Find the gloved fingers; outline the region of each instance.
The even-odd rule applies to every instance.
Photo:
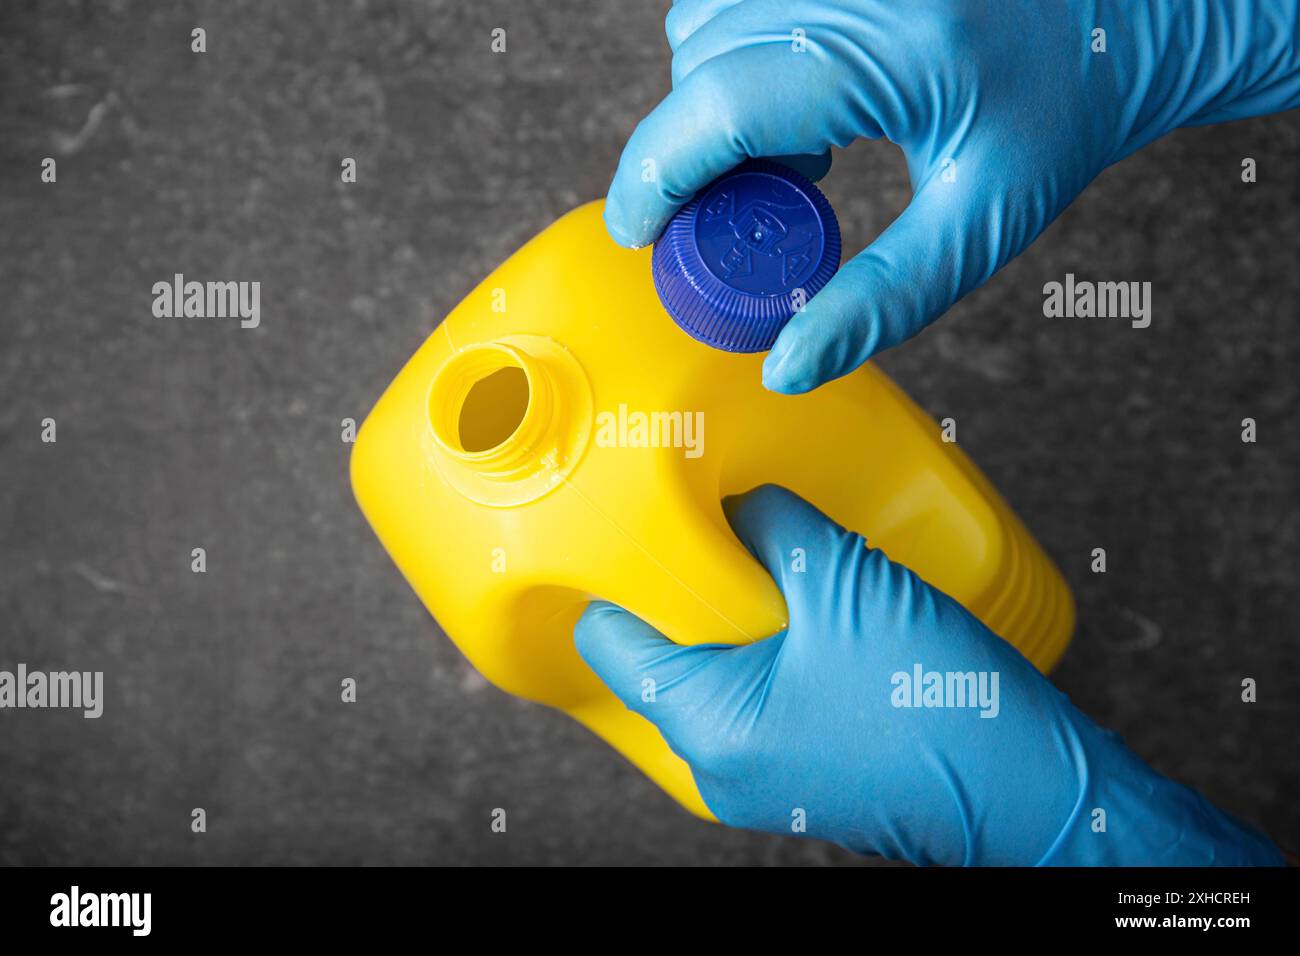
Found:
[[[768,389],[785,394],[803,393],[850,372],[882,350],[898,344],[918,333],[993,272],[1003,251],[996,235],[1002,217],[969,208],[970,197],[955,195],[951,184],[931,180],[892,224],[868,248],[844,265],[823,289],[784,327],[763,365],[763,382]]]
[[[901,27],[910,15],[906,6],[888,2],[837,7],[831,4],[798,4],[788,0],[748,0],[722,11],[695,30],[674,49],[672,75],[674,88],[686,82],[698,72],[711,70],[720,74],[720,83],[759,101],[762,107],[774,111],[780,124],[797,129],[813,128],[824,140],[818,148],[831,144],[843,146],[859,137],[878,138],[884,134],[899,144],[909,131],[933,125],[929,99],[916,100],[905,93],[910,73],[917,65],[896,55]]]
[[[870,546],[862,535],[844,528],[793,492],[776,485],[762,485],[744,494],[723,499],[724,512],[737,536],[774,579],[785,597],[790,619],[789,634],[794,641],[877,639],[886,635],[908,635],[924,622],[938,620],[940,611],[954,610],[964,618],[969,614],[906,567],[890,560],[884,552]]]
[[[870,553],[861,536],[844,529],[804,499],[781,486],[768,484],[757,487],[741,495],[724,498],[722,504],[727,519],[739,539],[773,578],[785,597],[790,616],[791,631],[800,633],[802,621],[826,620],[825,610],[855,600],[856,590],[854,576],[858,552]]]
[[[682,34],[678,43],[672,45],[672,82],[675,87],[684,81],[703,64],[733,52],[763,47],[769,48],[763,72],[784,72],[798,63],[786,57],[807,58],[806,28],[802,44],[795,44],[801,38],[787,17],[788,2],[773,3],[769,0],[747,0],[743,3],[719,5],[692,25],[690,32]],[[756,73],[732,73],[734,83],[748,84],[761,76]]]
[[[701,188],[749,157],[823,155],[832,145],[844,145],[857,135],[846,126],[842,131],[830,128],[816,116],[809,119],[807,96],[818,89],[820,68],[811,57],[798,57],[796,65],[776,74],[772,69],[772,52],[759,46],[710,61],[673,90],[635,129],[623,152],[607,196],[604,219],[613,238],[622,245],[637,248],[653,243],[670,217]]]
[[[665,29],[670,47],[674,51],[691,35],[702,26],[727,9],[745,0],[674,0],[674,4],[667,15],[665,22]]]
[[[593,601],[578,620],[574,633],[576,649],[583,660],[628,708],[659,723],[668,708],[661,705],[666,695],[671,698],[690,692],[686,687],[691,678],[733,648],[729,645],[678,645],[636,616],[609,602]]]

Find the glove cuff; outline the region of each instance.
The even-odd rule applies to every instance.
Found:
[[[1068,821],[1037,865],[1092,866],[1201,866],[1286,865],[1281,853],[1262,833],[1222,812],[1192,790],[1155,772],[1131,751],[1117,735],[1090,723],[1079,729],[1073,743],[1079,748],[1080,796]]]

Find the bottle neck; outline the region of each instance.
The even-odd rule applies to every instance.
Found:
[[[472,501],[492,507],[515,507],[537,499],[559,488],[581,460],[591,434],[593,415],[591,386],[580,363],[570,350],[547,337],[520,333],[469,345],[446,357],[431,379],[427,399],[429,464],[455,489]]]
[[[447,455],[466,468],[492,481],[516,481],[554,464],[553,452],[559,419],[554,385],[543,363],[510,344],[490,343],[469,346],[450,357],[434,377],[429,396],[429,416],[437,446]]]

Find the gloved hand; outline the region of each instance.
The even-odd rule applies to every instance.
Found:
[[[674,89],[633,132],[609,191],[605,217],[614,240],[634,248],[651,243],[677,208],[707,183],[748,157],[812,154],[790,164],[815,178],[829,169],[829,147],[883,136],[903,148],[914,192],[908,208],[867,249],[851,261],[784,329],[763,366],[764,383],[776,392],[800,393],[851,371],[874,354],[914,335],[1029,245],[1101,170],[1176,127],[1218,122],[1300,106],[1299,0],[841,0],[677,0],[667,19]]]
[[[730,825],[789,834],[803,821],[807,835],[833,841],[853,850],[921,864],[1281,864],[1280,854],[1266,839],[1218,811],[1198,794],[1153,772],[1118,739],[1085,717],[1020,654],[956,603],[783,488],[765,486],[723,502],[734,531],[779,584],[789,608],[789,630],[749,645],[679,646],[612,603],[594,602],[576,625],[576,646],[584,660],[628,707],[650,719],[691,768],[703,799],[719,820]],[[802,549],[802,572],[791,563],[793,549]],[[936,692],[927,676],[933,672],[944,681]],[[959,688],[947,675],[972,675]]]

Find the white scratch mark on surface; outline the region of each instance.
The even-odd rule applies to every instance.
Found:
[[[69,566],[69,569],[88,582],[97,590],[104,593],[125,594],[132,594],[132,588],[104,574],[93,567],[83,562],[76,562]]]

